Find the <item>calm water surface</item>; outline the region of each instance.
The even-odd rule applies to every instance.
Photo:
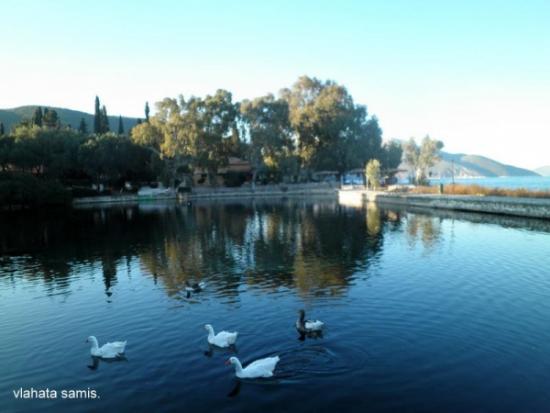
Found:
[[[3,215],[0,224],[0,412],[268,412],[394,412],[550,412],[550,222],[419,210],[352,209],[330,201],[283,200],[264,202],[197,203],[191,207],[166,204],[78,210],[56,213]],[[273,380],[239,382],[224,361],[234,353],[209,349],[203,324],[240,332],[236,354],[245,363],[259,357],[278,354],[281,358]],[[21,388],[96,389],[100,400],[15,400],[11,390]],[[100,341],[128,339],[126,360],[94,363],[84,339],[93,333]],[[299,308],[327,323],[323,338],[300,340],[293,326]],[[185,280],[206,280],[206,291],[188,297],[183,289]]]

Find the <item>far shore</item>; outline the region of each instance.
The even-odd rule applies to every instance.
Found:
[[[434,193],[435,189],[427,193],[376,191],[366,190],[362,187],[347,187],[341,188],[333,183],[319,184],[298,184],[258,186],[254,189],[250,187],[228,188],[224,187],[195,189],[191,192],[180,194],[174,192],[160,196],[142,197],[135,194],[79,198],[73,199],[73,207],[90,207],[96,205],[123,204],[157,201],[178,200],[185,202],[191,202],[199,200],[209,200],[239,198],[251,198],[305,196],[313,196],[333,197],[344,205],[362,207],[365,203],[372,202],[382,205],[393,205],[410,206],[439,209],[518,216],[534,218],[550,219],[550,198],[540,197],[492,195],[469,195],[440,193]]]

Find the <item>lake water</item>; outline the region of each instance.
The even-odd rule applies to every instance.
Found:
[[[33,412],[335,412],[550,412],[550,222],[484,215],[407,209],[348,208],[331,200],[297,200],[197,203],[190,207],[167,204],[6,215],[0,219],[0,413]],[[224,361],[234,352],[209,349],[203,324],[212,323],[215,329],[238,330],[236,355],[245,363],[260,357],[277,354],[282,358],[272,379],[239,382]],[[93,363],[85,340],[91,334],[101,341],[128,339],[126,360]],[[15,400],[12,391],[21,388],[96,391],[100,399]],[[300,308],[327,323],[323,338],[300,340],[293,323]],[[188,297],[184,291],[184,280],[206,280],[207,290]]]
[[[486,187],[495,188],[516,189],[523,188],[533,190],[550,190],[550,177],[534,176],[521,176],[517,177],[499,177],[477,178],[455,178],[454,182],[458,184],[469,185],[478,185]],[[454,181],[450,178],[443,178],[439,179],[431,179],[432,184],[437,184],[441,183],[445,184],[449,184]]]

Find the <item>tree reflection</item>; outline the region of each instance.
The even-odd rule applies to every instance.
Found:
[[[410,245],[414,245],[419,239],[427,250],[434,247],[442,235],[442,219],[438,217],[416,214],[409,214],[406,215],[406,229],[407,239]]]
[[[40,277],[46,282],[64,279],[70,280],[75,266],[84,263],[99,268],[107,294],[116,288],[119,269],[125,261],[129,269],[132,262],[138,262],[142,273],[158,282],[171,297],[184,291],[186,281],[197,282],[208,278],[211,288],[227,296],[238,296],[241,284],[259,290],[273,290],[283,287],[292,289],[302,296],[339,295],[346,291],[356,270],[368,266],[382,247],[382,231],[386,218],[377,210],[368,210],[366,220],[364,211],[345,208],[332,201],[313,201],[302,199],[272,201],[251,201],[220,203],[198,202],[191,208],[167,204],[82,210],[73,210],[52,216],[32,217],[22,214],[12,226],[3,221],[2,225],[9,230],[0,235],[0,244],[4,251],[13,254],[34,252],[32,260],[38,265],[39,271],[21,274],[27,277]],[[20,225],[18,235],[13,234],[15,225]]]

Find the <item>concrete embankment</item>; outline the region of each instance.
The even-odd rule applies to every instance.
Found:
[[[359,190],[340,190],[339,199],[342,204],[357,206],[367,202],[375,202],[381,205],[401,205],[428,208],[443,209],[509,215],[526,217],[550,219],[550,199],[538,198],[525,198],[490,196],[446,195],[422,194],[409,194]]]
[[[329,183],[312,183],[308,184],[271,185],[257,186],[254,190],[250,187],[228,188],[223,187],[219,188],[194,188],[189,195],[189,199],[214,199],[225,198],[248,197],[276,197],[314,195],[330,195],[336,198],[338,194],[338,187]]]
[[[310,183],[308,184],[270,185],[255,186],[257,188],[246,187],[228,188],[224,187],[216,188],[193,188],[192,192],[180,194],[179,196],[174,192],[161,195],[149,196],[139,196],[134,194],[77,198],[73,199],[73,206],[87,206],[117,204],[132,204],[140,202],[161,201],[175,200],[179,198],[183,200],[220,199],[243,198],[281,197],[296,196],[328,196],[337,198],[338,194],[338,186],[328,183]]]

